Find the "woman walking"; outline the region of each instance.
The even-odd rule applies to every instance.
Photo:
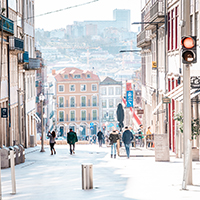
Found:
[[[114,158],[116,158],[116,154],[117,140],[121,139],[120,138],[118,132],[116,130],[112,130],[114,131],[110,134],[109,138],[111,146],[111,159],[113,156],[114,153]]]
[[[56,153],[54,146],[56,142],[55,141],[56,136],[55,131],[51,131],[53,132],[51,134],[49,130],[47,135],[50,139],[50,145],[51,155],[53,155],[53,151],[55,155]]]

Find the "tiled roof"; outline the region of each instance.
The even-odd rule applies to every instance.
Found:
[[[100,81],[99,77],[97,75],[90,71],[86,70],[83,71],[83,70],[73,67],[68,67],[70,68],[66,68],[62,70],[60,70],[56,73],[55,78],[57,82],[69,82],[74,81],[72,82],[77,81]],[[73,78],[74,75],[81,75],[81,78]],[[68,79],[64,78],[64,75],[68,75]],[[87,78],[87,74],[90,74],[91,77],[89,78]]]
[[[117,81],[109,77],[107,77],[99,84],[102,85],[122,85],[122,82],[121,81]]]

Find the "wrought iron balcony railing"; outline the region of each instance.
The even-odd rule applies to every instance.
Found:
[[[10,50],[15,51],[15,50],[22,51],[24,50],[24,40],[22,40],[13,36],[10,36],[9,39],[9,46]]]

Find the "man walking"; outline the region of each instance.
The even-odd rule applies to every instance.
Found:
[[[133,135],[130,130],[129,130],[127,126],[126,125],[125,130],[123,133],[122,140],[124,143],[126,151],[127,156],[128,160],[130,156],[130,144],[133,139]]]
[[[97,134],[98,139],[99,147],[102,147],[102,144],[104,136],[102,132],[101,131],[100,129],[99,132]]]
[[[67,133],[67,142],[70,146],[70,153],[72,156],[72,153],[75,154],[75,144],[78,140],[77,135],[72,129],[73,128],[70,128],[70,132]],[[73,145],[73,150],[72,148]]]

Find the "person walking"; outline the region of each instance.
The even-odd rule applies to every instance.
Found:
[[[139,127],[138,132],[138,137],[140,145],[141,148],[141,146],[144,147],[144,135],[142,131],[143,127],[142,123]]]
[[[152,147],[152,141],[151,143],[152,139],[152,134],[150,130],[151,127],[149,126],[147,131],[146,134],[146,141],[148,142],[147,146],[150,147]],[[149,143],[149,141],[150,141],[150,142]]]
[[[114,154],[114,158],[116,158],[116,154],[117,140],[121,139],[120,138],[118,132],[116,130],[112,130],[114,131],[109,135],[109,138],[111,146],[111,158],[113,158],[113,154]]]
[[[102,144],[104,136],[102,132],[101,131],[100,129],[99,132],[97,134],[98,139],[99,147],[102,147]]]
[[[97,138],[95,134],[92,136],[92,140],[94,144],[96,144],[96,140]]]
[[[78,140],[76,132],[75,133],[71,127],[70,130],[67,134],[67,142],[70,146],[70,153],[72,156],[72,153],[75,154],[75,143],[79,141]],[[73,145],[73,150],[72,148]]]
[[[122,136],[122,140],[124,143],[126,151],[127,157],[129,160],[130,154],[130,144],[133,139],[133,135],[130,130],[129,130],[127,126],[125,127],[125,131],[124,131]]]
[[[47,135],[50,139],[50,143],[49,143],[50,145],[51,155],[53,155],[53,151],[55,155],[56,153],[54,146],[56,142],[55,141],[56,136],[55,131],[52,131],[52,134],[50,131],[50,129],[47,134]]]

